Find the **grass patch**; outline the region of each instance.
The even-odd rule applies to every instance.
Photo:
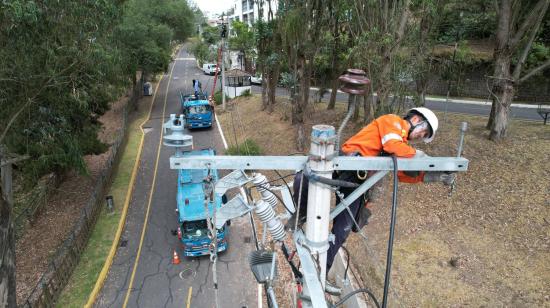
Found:
[[[259,155],[261,154],[261,150],[259,146],[254,140],[250,139],[246,139],[243,143],[237,146],[233,145],[228,147],[225,154],[228,155],[237,155],[254,156]]]
[[[112,244],[118,226],[133,168],[137,154],[142,134],[140,128],[140,124],[148,117],[149,104],[145,104],[141,103],[137,105],[141,107],[136,116],[131,122],[128,127],[128,139],[120,161],[117,167],[114,171],[112,184],[108,191],[108,195],[112,195],[114,199],[115,209],[113,213],[109,214],[104,206],[92,233],[87,246],[81,257],[80,261],[73,273],[67,285],[61,294],[56,307],[81,307],[85,305],[92,290],[101,271]]]
[[[463,155],[470,160],[468,172],[460,172],[455,192],[449,197],[449,188],[439,184],[425,185],[399,185],[399,202],[389,306],[404,307],[503,307],[547,307],[549,302],[550,260],[549,220],[550,212],[548,169],[550,158],[550,126],[543,126],[540,121],[510,120],[508,138],[500,142],[489,141],[486,127],[487,117],[448,112],[445,121],[442,112],[436,112],[441,121],[436,139],[432,143],[414,145],[430,155],[449,157],[456,155],[456,146],[459,134],[458,127],[463,120],[470,124],[464,142]],[[230,111],[218,113],[218,118],[228,141],[240,144],[251,137],[261,148],[264,155],[296,155],[295,141],[296,129],[290,122],[292,109],[288,99],[278,97],[273,113],[262,111],[261,96],[234,98]],[[371,203],[373,215],[363,230],[368,237],[368,243],[356,234],[352,234],[345,244],[350,252],[352,269],[380,300],[382,295],[392,193],[391,178],[387,178],[379,200]],[[346,112],[346,104],[337,104],[334,110],[326,110],[326,103],[308,105],[305,129],[308,137],[311,125],[323,123],[338,127]],[[346,140],[365,125],[360,121],[351,121],[343,132],[342,140]],[[275,291],[279,299],[289,294],[294,287],[281,278]],[[279,176],[269,171],[261,172],[271,180]]]

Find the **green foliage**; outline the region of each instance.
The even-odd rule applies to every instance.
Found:
[[[193,44],[191,46],[191,51],[194,55],[196,59],[198,59],[200,65],[202,66],[202,64],[210,62],[214,62],[215,56],[216,55],[212,52],[207,44],[199,40],[198,40]]]
[[[220,29],[217,27],[206,26],[208,27],[203,28],[202,37],[205,43],[209,45],[213,45],[218,43],[221,39],[220,34]]]
[[[214,96],[214,101],[216,105],[221,105],[222,103],[222,93],[221,91],[217,91],[216,93],[215,91],[213,98]],[[228,101],[231,99],[226,95],[225,99]]]
[[[48,172],[63,172],[70,169],[86,172],[83,155],[103,153],[108,147],[97,139],[97,134],[102,125],[97,119],[108,110],[110,102],[121,96],[135,78],[137,69],[152,73],[163,71],[168,67],[173,40],[186,38],[192,30],[193,14],[185,1],[178,2],[162,0],[152,2],[143,0],[113,1],[57,1],[53,0],[35,1],[0,1],[0,40],[5,47],[0,50],[0,142],[10,152],[32,156],[20,168],[29,184]]]
[[[250,139],[247,138],[243,143],[238,146],[233,145],[228,147],[225,154],[228,155],[241,156],[245,155],[246,156],[254,156],[261,155],[261,151],[260,147],[254,140]]]
[[[240,96],[245,97],[250,97],[252,95],[250,90],[248,89],[244,91],[243,91]]]
[[[494,8],[494,1],[490,0],[484,0],[462,1],[453,0],[448,2],[440,11],[436,13],[440,15],[433,34],[439,42],[450,43],[464,38],[471,39],[484,39],[493,36],[496,28],[496,12]]]

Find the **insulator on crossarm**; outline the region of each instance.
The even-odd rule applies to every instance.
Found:
[[[266,224],[268,229],[275,240],[280,241],[284,240],[286,234],[282,223],[279,218],[277,218],[274,210],[270,204],[263,200],[261,200],[256,203],[255,211],[258,216],[262,222]]]
[[[253,177],[253,182],[257,189],[260,193],[262,197],[263,200],[267,202],[273,207],[277,206],[278,201],[276,197],[273,193],[269,191],[271,187],[270,182],[269,184],[265,176],[259,173],[258,173]]]

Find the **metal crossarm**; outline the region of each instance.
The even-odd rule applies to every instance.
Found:
[[[170,165],[171,169],[201,169],[210,168],[214,169],[247,170],[302,170],[308,161],[308,156],[199,156],[194,156],[178,157],[172,156],[170,159]],[[397,158],[398,166],[400,171],[467,171],[469,161],[461,157],[425,157],[423,158]],[[393,164],[390,157],[358,157],[338,156],[333,159],[334,170],[359,170],[380,171],[384,170],[388,171],[393,170]]]

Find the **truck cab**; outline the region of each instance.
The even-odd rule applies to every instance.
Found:
[[[182,109],[182,114],[184,115],[186,128],[190,129],[199,128],[207,128],[212,126],[213,118],[213,109],[207,99],[205,95],[184,95],[180,92],[180,98]]]
[[[184,249],[184,255],[192,257],[206,255],[210,254],[209,247],[211,243],[209,236],[207,218],[212,218],[214,208],[219,209],[222,205],[222,197],[214,194],[214,200],[210,200],[208,207],[208,217],[206,216],[204,182],[205,178],[210,177],[214,184],[218,179],[218,175],[217,170],[209,170],[205,169],[191,170],[179,169],[178,174],[177,209],[179,225],[178,232],[178,237],[183,245]],[[217,229],[217,251],[220,252],[227,250],[227,242],[226,238],[228,231],[228,226],[224,224],[223,228]],[[193,151],[183,152],[183,156],[196,155],[213,156],[216,152],[212,149],[194,150]]]

